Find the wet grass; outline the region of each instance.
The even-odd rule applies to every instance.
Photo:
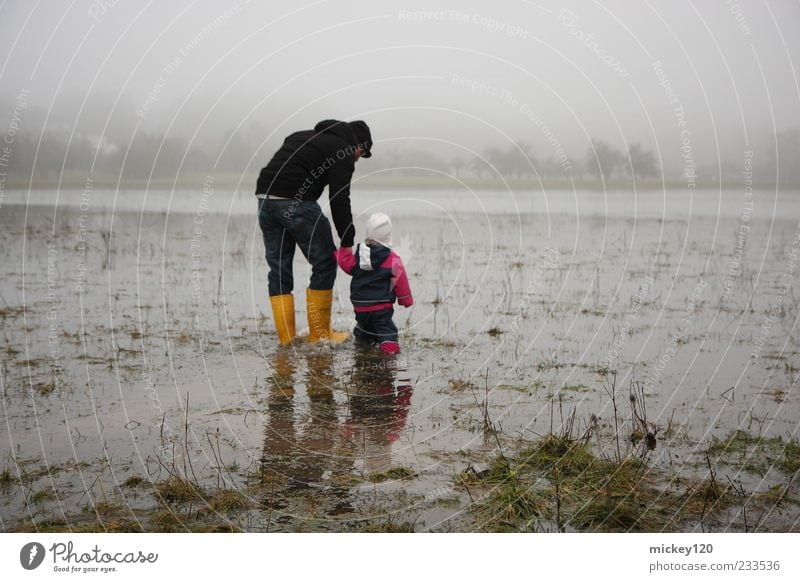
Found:
[[[491,327],[487,332],[488,335],[494,338],[496,338],[500,336],[504,333],[499,327]]]
[[[374,483],[379,483],[387,481],[410,479],[416,475],[410,468],[404,467],[395,467],[383,472],[373,472],[368,475],[367,480]]]
[[[206,499],[206,495],[200,486],[186,479],[176,475],[172,475],[166,480],[161,482],[156,485],[156,493],[160,499],[167,503],[180,503],[201,502]]]
[[[42,478],[47,477],[53,478],[62,473],[68,473],[74,471],[82,471],[93,466],[92,463],[84,461],[79,462],[71,461],[61,464],[43,464],[37,459],[17,459],[16,463],[21,473],[20,480],[23,483],[30,484]]]
[[[682,500],[684,512],[691,515],[703,515],[728,508],[738,503],[736,490],[732,485],[721,482],[715,477],[687,482],[688,486]]]
[[[50,381],[48,382],[39,382],[31,383],[31,388],[35,393],[43,396],[47,396],[53,393],[56,388],[56,381]]]
[[[800,442],[796,439],[792,439],[783,447],[783,454],[778,463],[779,468],[785,472],[792,474],[800,470]]]
[[[510,457],[501,454],[487,469],[479,473],[473,470],[461,474],[456,481],[467,488],[473,500],[477,491],[483,493],[470,508],[477,529],[483,531],[685,531],[686,525],[701,522],[705,518],[741,502],[741,495],[732,485],[720,482],[711,468],[709,479],[689,481],[671,481],[666,474],[649,466],[643,459],[629,455],[618,460],[597,456],[586,438],[549,434]]]
[[[166,533],[194,532],[205,533],[226,533],[242,531],[234,523],[227,521],[209,520],[194,518],[187,514],[173,511],[167,508],[149,513],[141,521],[130,517],[130,511],[126,516],[114,515],[104,515],[91,520],[79,517],[72,518],[68,521],[62,518],[49,517],[35,521],[26,521],[12,530],[18,533],[139,533],[143,532]]]
[[[783,389],[779,388],[776,388],[765,391],[764,394],[770,396],[775,402],[782,403],[785,401],[787,394]]]
[[[252,508],[254,504],[249,497],[235,490],[221,489],[207,495],[198,487],[179,477],[173,476],[165,481],[157,484],[156,488],[164,504],[149,510],[134,510],[121,503],[110,501],[100,501],[92,505],[84,507],[82,513],[65,519],[50,517],[21,524],[13,531],[26,532],[54,533],[73,532],[77,533],[104,532],[140,532],[144,531],[164,533],[171,532],[225,532],[242,531],[230,519],[235,521],[242,513]],[[203,506],[196,510],[179,504],[201,502]],[[145,479],[139,478],[141,484],[145,483]]]
[[[92,508],[91,506],[84,509],[88,512],[93,512],[100,516],[108,516],[126,510],[125,506],[119,503],[111,501],[97,501]]]
[[[741,430],[736,430],[723,439],[714,439],[707,449],[707,453],[716,463],[741,466],[744,470],[764,477],[773,467],[785,473],[793,474],[800,469],[800,443],[796,438],[785,441],[781,436],[771,437],[764,437],[753,435]]]
[[[0,319],[3,319],[16,317],[25,313],[25,306],[19,306],[17,307],[8,307],[0,308]]]
[[[460,379],[451,379],[447,381],[451,390],[455,392],[463,392],[468,390],[473,391],[478,389],[477,385],[472,382],[468,380]]]
[[[33,491],[29,498],[30,503],[35,504],[39,504],[56,498],[56,496],[52,489],[41,489],[43,490]]]
[[[769,507],[780,508],[787,504],[800,505],[800,501],[795,497],[789,494],[789,487],[780,484],[771,486],[765,491],[757,493],[753,496],[755,500]]]
[[[500,276],[484,285],[474,284],[469,270],[463,280],[450,265],[458,250],[458,245],[434,247],[435,237],[426,237],[430,224],[420,224],[420,230],[411,230],[421,248],[434,248],[441,256],[442,268],[429,262],[417,263],[420,302],[415,315],[400,318],[405,332],[404,352],[410,369],[408,383],[414,383],[415,394],[402,438],[413,444],[413,456],[405,441],[385,443],[383,427],[396,426],[387,419],[389,407],[359,412],[359,418],[350,418],[343,434],[336,429],[350,413],[350,401],[339,391],[342,381],[331,382],[339,415],[330,417],[330,430],[312,422],[309,431],[305,431],[307,419],[315,420],[318,406],[316,401],[309,417],[308,393],[304,386],[304,372],[311,364],[305,361],[303,344],[288,350],[292,366],[275,365],[275,360],[265,369],[262,362],[249,362],[250,355],[273,350],[274,329],[268,303],[262,300],[256,318],[246,309],[241,321],[248,331],[240,334],[238,325],[226,321],[217,329],[216,313],[203,313],[180,300],[180,294],[167,305],[162,303],[162,293],[144,288],[142,296],[115,292],[114,299],[117,308],[140,315],[129,320],[120,319],[114,330],[116,343],[108,343],[111,331],[102,316],[107,293],[100,285],[91,296],[93,312],[87,311],[87,326],[78,328],[75,318],[63,317],[59,322],[65,337],[60,343],[64,350],[66,368],[58,382],[67,381],[67,391],[61,383],[48,386],[53,360],[39,353],[22,350],[22,326],[31,322],[40,335],[36,341],[46,340],[47,329],[37,322],[47,318],[28,318],[22,323],[23,307],[0,311],[6,322],[20,324],[4,330],[6,344],[0,343],[0,351],[6,354],[8,382],[9,394],[18,400],[9,400],[10,409],[19,427],[23,446],[20,451],[29,454],[36,450],[37,424],[27,412],[32,382],[37,406],[42,403],[54,411],[41,416],[45,434],[55,445],[47,460],[59,462],[74,456],[69,440],[59,441],[60,421],[60,403],[52,400],[54,396],[76,398],[79,405],[97,387],[113,386],[119,372],[138,382],[145,373],[155,379],[171,377],[172,355],[176,354],[188,390],[199,377],[208,375],[222,386],[230,371],[226,366],[229,356],[243,357],[242,377],[247,382],[248,398],[240,398],[236,389],[211,405],[198,389],[197,422],[192,422],[193,436],[201,435],[199,441],[180,443],[179,418],[183,403],[172,398],[165,399],[163,414],[144,400],[129,416],[144,423],[141,429],[129,428],[107,401],[94,413],[104,421],[107,430],[126,437],[113,439],[108,463],[90,458],[92,469],[87,476],[73,466],[43,467],[40,459],[31,465],[8,460],[10,471],[0,475],[0,486],[14,486],[14,490],[0,490],[0,496],[8,500],[3,520],[12,528],[16,519],[25,520],[24,510],[32,492],[52,487],[59,497],[59,510],[66,511],[72,526],[95,518],[95,507],[87,504],[89,497],[98,502],[97,479],[109,485],[110,501],[123,498],[116,492],[119,485],[137,510],[144,528],[149,530],[151,517],[163,511],[173,518],[154,519],[155,526],[166,531],[229,526],[222,517],[255,530],[264,529],[263,520],[272,524],[265,529],[358,528],[367,521],[380,530],[403,530],[404,520],[412,521],[421,514],[419,530],[451,513],[437,509],[430,502],[418,513],[407,500],[391,497],[396,490],[427,492],[467,463],[487,460],[487,450],[495,446],[494,440],[499,436],[498,447],[513,447],[514,455],[499,455],[483,468],[463,477],[464,483],[474,495],[476,509],[497,493],[496,512],[483,515],[487,530],[541,531],[559,529],[615,529],[680,528],[677,524],[723,507],[734,508],[741,498],[725,479],[693,479],[705,468],[697,463],[697,442],[711,426],[702,423],[720,408],[719,384],[715,383],[700,397],[703,378],[691,376],[672,400],[671,382],[679,377],[682,362],[674,360],[669,370],[664,369],[651,400],[660,412],[650,419],[664,420],[661,407],[667,403],[680,412],[682,404],[700,403],[701,416],[692,417],[694,424],[670,424],[658,434],[659,451],[650,458],[664,472],[658,473],[644,460],[634,457],[627,461],[617,452],[643,448],[646,431],[629,425],[626,403],[621,399],[620,415],[626,419],[618,426],[609,427],[610,409],[603,406],[605,430],[614,431],[618,446],[615,450],[606,443],[552,435],[518,446],[517,435],[547,432],[548,416],[542,409],[553,403],[558,416],[562,394],[566,405],[600,408],[603,395],[598,387],[619,365],[621,377],[625,372],[625,358],[603,358],[619,336],[631,349],[641,330],[649,330],[654,321],[659,323],[652,331],[664,333],[653,337],[653,345],[658,346],[686,312],[683,305],[661,300],[660,287],[644,293],[640,309],[625,301],[640,282],[652,273],[652,248],[661,252],[661,240],[651,239],[648,247],[640,246],[641,256],[625,272],[632,286],[625,283],[618,303],[605,285],[588,315],[579,318],[581,326],[568,336],[562,332],[579,311],[594,269],[583,268],[580,262],[565,261],[551,269],[546,279],[551,283],[533,298],[521,287],[512,286],[501,278],[508,265],[488,263],[490,277]],[[262,427],[287,432],[288,457],[302,447],[324,466],[330,476],[320,481],[320,489],[297,487],[289,478],[260,471],[253,476],[253,490],[242,490],[244,497],[232,492],[219,492],[214,488],[244,480],[249,486],[251,473],[264,463],[258,461]],[[763,393],[760,402],[769,408],[762,414],[773,416],[780,424],[769,424],[771,430],[788,438],[797,406],[791,391],[791,378],[779,377],[780,369],[793,376],[800,365],[796,352],[789,358],[776,358],[770,365],[768,392]],[[789,441],[770,453],[772,470],[767,480],[758,481],[759,497],[752,496],[752,504],[771,503],[785,506],[798,496],[797,482],[787,478],[800,464],[797,442]],[[140,232],[133,228],[131,238],[115,240],[115,262],[121,273],[136,266],[140,249],[146,261],[164,256],[160,245],[139,247]],[[194,469],[162,459],[160,469],[150,457],[142,467],[128,447],[114,448],[129,439],[127,431],[133,431],[143,450],[165,451],[172,447],[171,459],[201,459]],[[209,462],[202,433],[218,429],[238,432],[242,437],[243,449],[224,448],[225,456],[209,443],[217,458]],[[726,464],[734,468],[729,472],[734,479],[740,466],[739,457],[754,465],[763,445],[754,440],[741,439],[745,447],[739,453],[718,451],[720,459],[714,464]],[[463,320],[458,308],[474,297],[477,304],[494,297],[495,287],[508,289],[507,306],[492,313],[471,310]],[[99,524],[87,523],[84,527],[124,528],[131,511],[124,515],[111,503],[99,503],[96,508],[103,518]],[[81,455],[96,449],[86,446],[86,439],[92,439],[96,423],[89,416],[76,415],[71,438],[81,445]],[[726,409],[713,425],[724,427],[716,434],[725,441],[727,433],[741,424],[734,409]],[[188,263],[181,261],[186,245],[178,243],[175,267],[167,272],[168,284],[180,283],[190,271],[180,269]],[[363,451],[375,444],[381,447],[375,453],[389,457],[378,467],[364,468],[360,460],[363,442]],[[293,397],[293,434],[277,406],[275,416],[271,408],[280,397]],[[332,375],[338,377],[351,365],[351,348],[347,347],[333,356]],[[466,250],[469,260],[478,263],[493,256],[494,248],[469,244]],[[196,375],[191,369],[192,358],[210,348],[211,366]],[[524,265],[511,263],[512,267],[526,270],[514,283],[545,274],[535,271],[541,261],[532,259]],[[790,504],[788,512],[767,514],[766,519],[776,527],[793,520],[788,514],[798,509]],[[39,519],[56,507],[54,501],[31,506],[32,512]],[[230,285],[226,272],[225,288],[233,290],[231,305],[233,320],[237,317],[236,285]],[[660,254],[658,273],[667,273],[673,258]],[[27,307],[31,314],[45,313],[49,303],[45,300]],[[514,251],[517,241],[510,235],[497,240],[507,250]],[[367,436],[349,440],[351,426],[361,427]],[[554,246],[567,250],[572,239],[567,236],[553,241]],[[431,450],[439,454],[435,471],[422,470],[422,466],[430,467]],[[454,503],[468,503],[466,492],[459,485]],[[716,343],[729,340],[723,327],[714,330]],[[530,345],[533,335],[548,322],[540,343]],[[683,276],[675,283],[687,287],[695,284],[694,276]],[[248,274],[252,266],[243,260],[234,275]],[[173,473],[184,478],[159,486],[157,482]],[[642,361],[645,377],[653,378],[652,362]],[[762,370],[754,368],[753,386],[762,385]],[[562,287],[566,292],[563,305],[555,300],[562,298],[549,293]],[[347,518],[348,525],[331,524],[330,515]],[[71,252],[74,241],[65,236],[62,251]],[[411,474],[394,474],[390,468],[404,465]],[[772,273],[781,273],[784,265],[779,254]],[[247,235],[230,247],[247,249]],[[94,380],[84,387],[83,373],[88,368]],[[348,510],[339,513],[324,513],[340,503]],[[124,475],[119,483],[113,483],[108,468],[114,468],[114,475]],[[107,229],[106,217],[99,217],[94,227]],[[757,334],[760,318],[754,317],[753,326],[746,331]],[[674,470],[685,479],[672,481],[667,472]],[[491,382],[483,380],[484,365],[491,370]],[[384,502],[372,508],[365,505],[374,497]],[[428,315],[434,295],[436,299],[433,322]],[[683,510],[663,510],[667,500]],[[671,320],[660,321],[662,305],[674,310],[662,312]],[[248,495],[258,500],[256,508],[248,508]],[[52,481],[40,478],[59,472],[61,477]],[[153,329],[171,329],[168,334],[154,334]],[[92,508],[92,512],[80,513],[82,504]],[[687,331],[690,345],[699,340]],[[262,454],[266,461],[275,453],[270,450]],[[609,317],[601,324],[595,313]],[[260,339],[262,332],[270,339],[262,345]],[[775,349],[778,336],[774,334],[770,346]],[[182,240],[182,229],[176,229],[177,240]],[[145,359],[152,364],[152,370],[141,364]],[[452,516],[462,515],[460,509],[453,508]],[[525,256],[533,256],[531,248],[525,247]],[[593,265],[587,254],[582,264]],[[412,478],[414,471],[421,473],[412,481],[401,480]],[[216,266],[210,263],[208,273],[212,274]],[[546,400],[549,394],[554,394],[555,402]],[[786,402],[784,407],[774,406],[774,402]],[[628,440],[632,429],[636,443]],[[742,397],[737,393],[736,406],[740,405]],[[305,470],[299,463],[290,469]],[[371,482],[380,483],[392,481],[373,488]],[[668,494],[659,498],[666,484]],[[557,284],[567,280],[571,283],[566,287]],[[268,394],[275,394],[276,401],[268,400]],[[549,427],[553,428],[553,415],[551,411]],[[675,228],[682,228],[679,221],[673,221]],[[587,342],[596,331],[596,341]],[[391,512],[392,520],[386,520],[386,512]],[[16,247],[9,247],[7,253],[16,252]],[[195,321],[197,315],[210,317]],[[493,390],[490,407],[488,391]],[[23,360],[22,367],[15,364],[16,360]],[[40,230],[43,242],[47,232]],[[292,441],[292,434],[303,440]],[[305,434],[315,439],[306,442]],[[85,409],[77,406],[69,412]],[[234,414],[240,418],[222,418]],[[615,223],[627,229],[622,221]],[[695,254],[705,259],[702,251]],[[33,371],[32,381],[26,376]],[[434,276],[442,277],[436,284]]]
[[[210,508],[218,513],[227,514],[235,513],[247,510],[253,507],[253,503],[250,498],[236,490],[225,489],[215,492],[209,501]]]
[[[590,391],[590,387],[582,384],[575,384],[573,385],[565,385],[561,387],[561,391],[566,392],[586,393]]]
[[[16,481],[10,470],[6,467],[0,474],[0,488],[7,488],[12,486]]]
[[[139,533],[143,531],[142,526],[134,520],[127,519],[119,520],[100,520],[67,522],[66,520],[58,518],[48,518],[37,522],[28,522],[19,526],[14,531],[20,533]]]
[[[390,518],[385,520],[368,522],[367,524],[362,527],[360,531],[364,533],[414,533],[415,527],[413,523],[402,521],[404,522],[398,522],[394,521]]]
[[[149,531],[163,533],[186,532],[187,528],[176,513],[169,509],[164,509],[154,513],[149,520]]]
[[[567,364],[560,362],[555,356],[543,358],[536,366],[536,371],[541,372],[551,370],[557,370],[561,368],[566,367]]]
[[[143,486],[149,483],[149,481],[142,477],[138,475],[133,475],[125,480],[122,487],[131,488],[138,488]]]

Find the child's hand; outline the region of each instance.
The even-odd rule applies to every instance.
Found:
[[[413,297],[410,293],[407,295],[398,297],[398,303],[402,306],[406,308],[408,308],[412,306],[414,302]]]
[[[337,263],[346,273],[351,274],[354,266],[355,266],[355,258],[351,247],[341,247],[341,248],[333,252],[334,259]]]

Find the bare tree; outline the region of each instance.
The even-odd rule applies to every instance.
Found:
[[[586,155],[586,169],[588,173],[597,178],[601,178],[606,182],[611,176],[620,166],[624,162],[625,158],[621,152],[603,140],[592,139]]]
[[[452,158],[449,162],[449,169],[452,176],[457,177],[459,176],[462,169],[466,164],[465,160],[459,156]]]
[[[641,179],[658,176],[658,165],[655,157],[652,152],[644,150],[640,144],[634,143],[629,146],[627,160],[628,168],[635,179]]]

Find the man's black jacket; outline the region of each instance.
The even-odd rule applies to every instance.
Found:
[[[257,183],[256,194],[269,194],[297,200],[317,201],[325,188],[328,185],[332,217],[343,247],[352,247],[354,239],[350,201],[350,183],[354,168],[354,154],[358,140],[346,121],[326,120],[317,124],[314,129],[296,132],[288,136],[268,164],[261,170]]]

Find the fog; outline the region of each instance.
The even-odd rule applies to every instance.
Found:
[[[238,171],[249,185],[285,135],[325,118],[366,119],[375,139],[374,156],[360,165],[361,172],[403,165],[461,166],[485,152],[525,151],[539,171],[546,162],[569,173],[582,166],[592,138],[625,153],[636,143],[668,174],[686,166],[687,152],[696,166],[741,171],[749,151],[763,181],[775,180],[777,170],[795,170],[800,122],[800,86],[795,66],[800,60],[800,4],[795,1],[635,2],[427,2],[423,4],[376,2],[120,2],[98,0],[56,4],[7,0],[0,8],[0,131],[11,138],[6,163],[21,178],[97,172],[100,164],[112,175],[128,150],[143,149],[140,175],[159,165],[172,171]],[[155,155],[165,139],[173,145],[168,159]]]

